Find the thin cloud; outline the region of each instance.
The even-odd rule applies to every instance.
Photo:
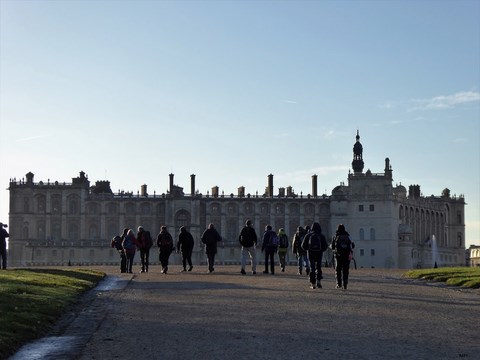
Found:
[[[456,139],[452,139],[451,142],[454,143],[464,143],[468,142],[468,139],[466,138],[454,138]]]
[[[459,92],[451,95],[444,95],[438,96],[428,99],[412,99],[411,101],[414,105],[409,111],[422,110],[435,110],[450,109],[460,105],[471,103],[480,102],[480,92],[468,91],[463,92]]]
[[[16,142],[23,142],[35,140],[51,136],[49,135],[35,135],[37,136],[33,136],[17,139]]]
[[[291,104],[297,104],[297,101],[291,100],[283,100],[284,103]]]

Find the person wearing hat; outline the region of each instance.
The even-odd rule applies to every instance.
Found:
[[[9,234],[6,230],[7,225],[2,223],[0,223],[0,256],[2,264],[2,269],[6,269],[7,267],[7,255],[6,244],[6,240],[9,236]]]

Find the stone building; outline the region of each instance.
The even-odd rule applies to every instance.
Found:
[[[480,246],[476,245],[471,245],[466,251],[467,262],[467,266],[476,267],[480,266]]]
[[[348,175],[348,185],[342,183],[333,189],[331,195],[317,193],[317,174],[311,178],[312,189],[309,195],[296,194],[292,187],[280,188],[274,194],[274,176],[269,174],[264,194],[246,194],[243,186],[239,187],[237,194],[223,194],[216,185],[205,195],[195,191],[195,174],[190,177],[190,194],[174,183],[174,174],[169,175],[169,192],[162,194],[148,194],[147,185],[142,185],[139,193],[127,192],[113,193],[109,181],[96,181],[93,186],[83,171],[69,183],[34,181],[34,175],[30,171],[23,180],[11,179],[9,184],[10,198],[10,225],[9,261],[12,266],[114,264],[118,263],[118,254],[110,246],[110,239],[125,227],[136,229],[140,225],[156,236],[162,225],[166,225],[171,233],[177,238],[180,226],[187,226],[196,241],[193,259],[197,265],[206,261],[199,239],[202,233],[209,223],[214,223],[224,240],[216,260],[224,264],[240,262],[238,235],[246,219],[251,219],[260,238],[266,224],[271,224],[275,230],[283,227],[291,239],[298,226],[318,221],[328,239],[334,235],[337,225],[343,222],[356,245],[355,260],[357,267],[405,268],[465,265],[465,251],[464,196],[452,197],[446,188],[440,196],[422,196],[419,185],[410,185],[408,192],[403,185],[393,185],[392,168],[387,157],[383,173],[364,172],[363,151],[358,132],[353,151],[352,171]],[[152,250],[150,259],[158,263],[157,253]],[[180,256],[172,256],[173,263],[180,263]],[[325,260],[331,259],[331,253],[326,253]]]

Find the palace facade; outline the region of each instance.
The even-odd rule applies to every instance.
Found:
[[[408,190],[402,185],[393,185],[392,170],[389,159],[385,158],[385,167],[383,173],[364,172],[363,148],[357,131],[353,152],[352,171],[348,175],[348,184],[342,183],[333,189],[330,195],[317,193],[317,174],[311,178],[312,189],[309,195],[296,194],[291,187],[281,188],[274,195],[274,176],[269,174],[264,194],[246,194],[243,186],[238,188],[238,193],[225,195],[215,186],[205,196],[195,191],[195,174],[190,177],[190,194],[174,183],[174,174],[169,175],[169,191],[164,194],[149,194],[145,184],[137,194],[130,192],[113,193],[109,181],[96,181],[93,186],[83,171],[69,183],[34,181],[34,175],[30,172],[21,180],[11,179],[9,185],[10,197],[9,220],[9,265],[15,266],[116,264],[120,261],[116,250],[110,247],[110,239],[127,227],[136,230],[140,225],[156,238],[161,226],[166,225],[173,236],[178,237],[180,226],[186,226],[196,241],[193,258],[195,265],[207,262],[199,238],[210,222],[214,224],[224,239],[216,259],[219,263],[230,264],[239,263],[240,253],[238,235],[246,220],[251,218],[260,239],[265,225],[271,224],[274,229],[284,228],[291,240],[297,228],[318,221],[328,239],[332,239],[338,223],[344,223],[356,245],[354,254],[357,267],[410,268],[465,265],[465,229],[464,216],[465,200],[463,196],[451,196],[449,189],[444,189],[439,196],[422,196],[419,185],[410,185]],[[150,254],[151,262],[159,263],[155,245]],[[182,261],[179,256],[171,255],[172,262],[178,264]],[[331,252],[325,255],[326,262],[331,260]],[[290,252],[290,261],[295,260]]]

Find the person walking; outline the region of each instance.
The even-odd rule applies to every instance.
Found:
[[[126,269],[128,273],[133,273],[132,269],[135,255],[136,251],[136,247],[138,244],[135,237],[133,230],[131,229],[125,228],[122,237],[123,237],[122,244],[126,257]]]
[[[265,231],[262,237],[262,245],[261,252],[265,251],[265,269],[262,273],[269,274],[268,268],[270,263],[270,272],[273,276],[275,273],[275,267],[274,256],[278,249],[278,238],[276,234],[272,229],[272,225],[268,225],[265,227]]]
[[[7,270],[7,257],[6,240],[9,236],[9,234],[6,229],[7,225],[2,223],[0,223],[0,256],[2,264],[1,263],[1,268],[5,270],[6,268]]]
[[[285,272],[286,262],[286,257],[288,249],[289,244],[289,240],[283,228],[280,228],[278,232],[278,237],[279,241],[278,252],[279,261],[282,273],[283,272]]]
[[[162,273],[167,275],[168,269],[169,258],[174,248],[174,244],[173,239],[171,235],[168,231],[166,225],[161,226],[161,230],[157,236],[157,245],[159,248],[159,260],[161,264],[162,268]]]
[[[140,252],[141,264],[141,273],[148,272],[149,264],[149,251],[153,244],[153,242],[149,231],[145,231],[142,226],[138,227],[137,239],[138,247]]]
[[[116,249],[118,252],[120,256],[120,269],[121,273],[126,273],[126,263],[127,261],[125,252],[122,245],[122,237],[118,235],[117,235],[112,238],[111,243],[111,247]]]
[[[328,245],[325,237],[322,233],[320,224],[318,222],[314,222],[309,233],[305,235],[302,244],[303,249],[308,252],[308,257],[310,264],[310,275],[309,280],[311,285],[309,286],[313,289],[317,288],[322,288],[321,282],[322,276],[321,262],[323,257],[323,252],[327,249]]]
[[[341,288],[345,290],[347,289],[349,273],[349,269],[352,252],[355,246],[343,224],[339,224],[337,228],[336,234],[332,242],[331,248],[334,252],[335,260],[336,288],[340,289]]]
[[[217,254],[217,243],[223,241],[220,235],[215,228],[214,224],[210,223],[207,229],[203,233],[201,238],[201,242],[205,245],[205,251],[207,256],[208,268],[208,272],[210,273],[214,271],[215,257],[216,252]]]
[[[258,239],[254,228],[253,228],[251,220],[247,219],[245,224],[240,233],[239,237],[239,241],[242,247],[241,250],[241,274],[245,275],[246,273],[245,269],[247,260],[247,256],[249,256],[251,261],[252,273],[254,276],[256,273],[256,264],[257,266],[256,257],[256,248]]]
[[[193,267],[192,262],[192,253],[194,245],[194,241],[193,237],[190,232],[189,233],[184,225],[180,229],[180,233],[178,237],[177,248],[177,253],[182,252],[182,259],[183,271],[187,271],[186,267],[187,262],[189,266],[188,271],[192,271]]]
[[[298,274],[302,276],[303,268],[305,266],[306,273],[309,277],[310,269],[307,253],[302,247],[302,243],[306,232],[302,226],[298,226],[297,230],[293,238],[292,247],[292,253],[296,256],[298,265]]]

